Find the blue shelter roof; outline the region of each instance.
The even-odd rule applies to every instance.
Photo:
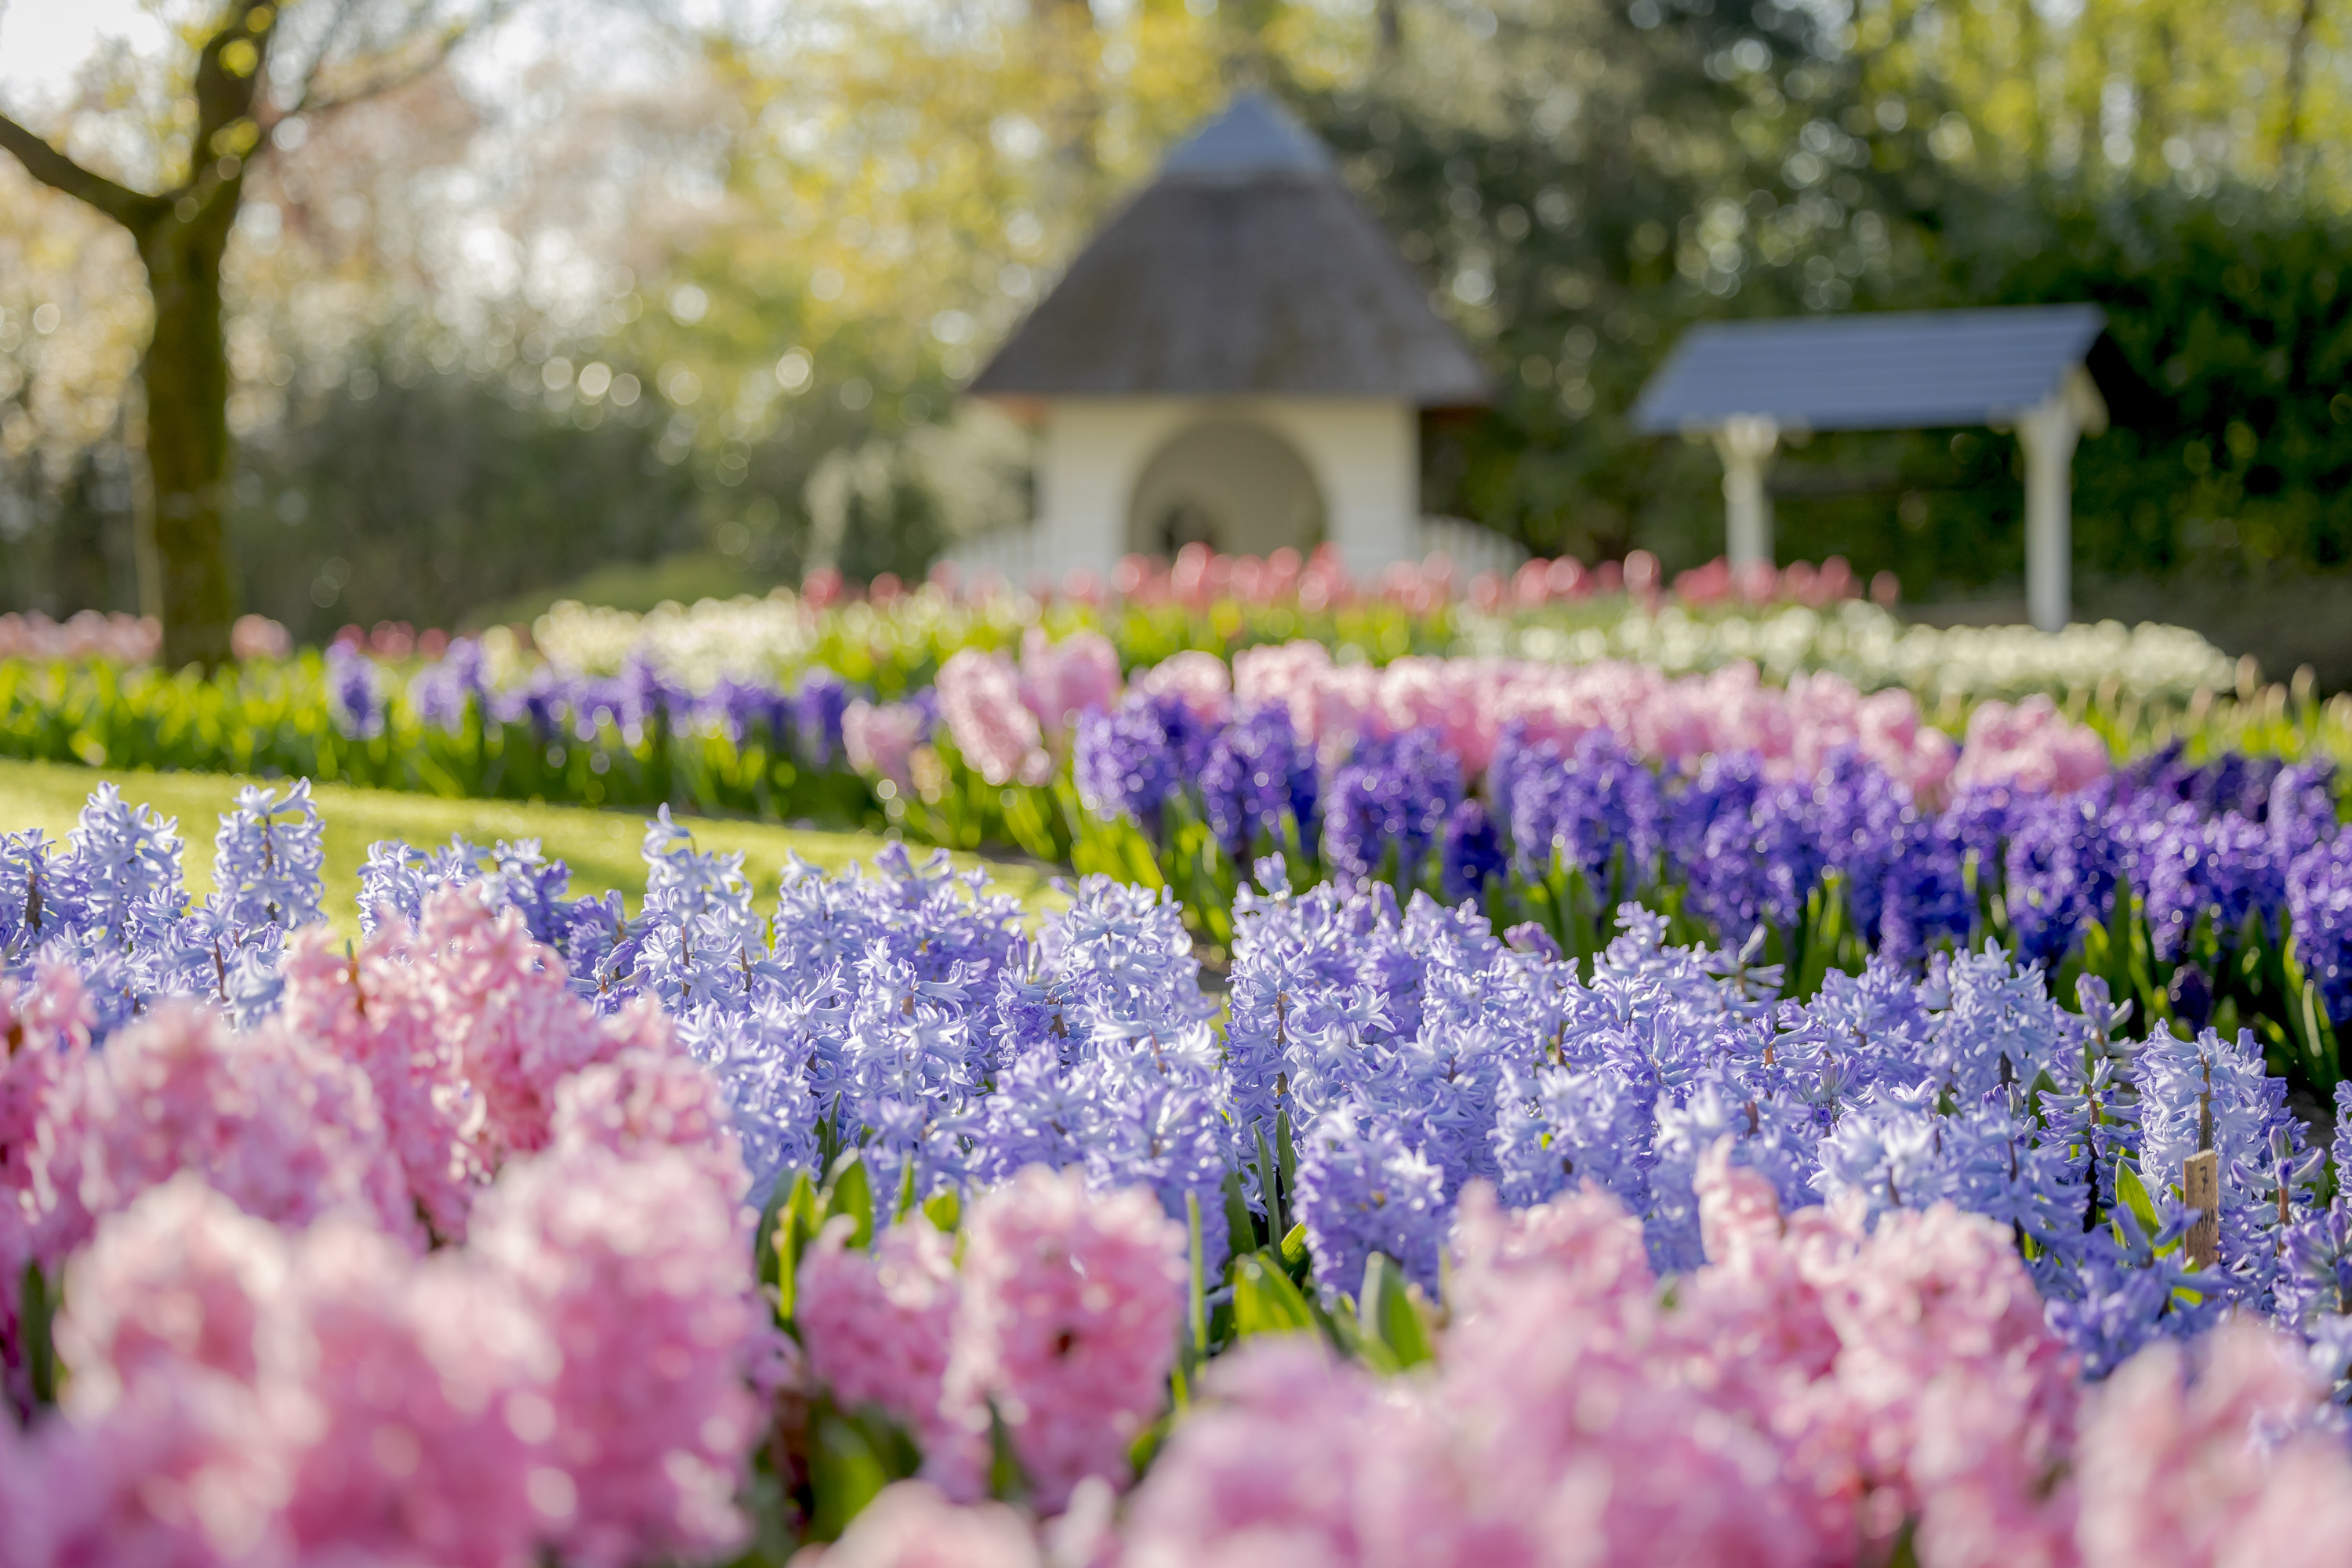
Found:
[[[1901,429],[2010,422],[2059,391],[2105,327],[2105,313],[2094,305],[2057,305],[1721,322],[1696,327],[1683,338],[1638,398],[1632,417],[1636,429],[1652,433],[1713,427],[1736,416],[1769,416],[1786,427],[1822,430]]]

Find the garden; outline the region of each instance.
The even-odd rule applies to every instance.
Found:
[[[982,1564],[2328,1563],[2352,1536],[2352,1203],[2338,1184],[2352,1153],[2352,834],[2340,829],[2352,703],[2262,675],[2173,627],[1937,632],[1866,598],[1839,562],[1759,575],[1547,563],[1459,583],[1442,560],[1356,584],[1328,558],[1233,559],[1197,550],[1070,593],[813,579],[799,592],[630,615],[560,605],[533,625],[457,640],[388,626],[298,655],[257,626],[216,673],[157,669],[130,628],[27,628],[0,678],[7,751],[109,770],[68,832],[0,837],[1,1315],[0,1562]],[[319,788],[337,798],[593,805],[646,817],[637,877],[583,892],[537,838],[370,843],[348,909],[329,910]],[[750,867],[685,824],[765,820],[860,847],[861,865]],[[140,794],[195,773],[242,774],[196,894],[197,847]]]
[[[2347,1568],[2352,1552],[2352,26],[2316,4],[1717,0],[0,0],[0,1568]]]

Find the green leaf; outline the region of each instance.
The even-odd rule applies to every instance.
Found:
[[[1031,1494],[1031,1484],[994,1400],[989,1400],[991,1457],[989,1478],[990,1495],[998,1500],[1024,1505]]]
[[[797,1265],[819,1226],[816,1190],[806,1172],[794,1173],[789,1184],[780,1175],[763,1212],[757,1246],[760,1279],[774,1289],[779,1321],[790,1321],[794,1307]]]
[[[1280,1183],[1280,1173],[1275,1161],[1262,1122],[1254,1128],[1257,1152],[1257,1167],[1265,1205],[1268,1236],[1279,1243],[1286,1235],[1287,1227],[1283,1223],[1283,1192]]]
[[[961,1213],[961,1201],[959,1194],[951,1188],[936,1194],[922,1205],[923,1213],[941,1233],[952,1235],[960,1226]]]
[[[1368,1258],[1361,1291],[1358,1300],[1358,1322],[1367,1336],[1386,1346],[1401,1369],[1433,1360],[1433,1353],[1426,1327],[1408,1291],[1402,1268],[1384,1254],[1376,1252]]]
[[[1323,1311],[1318,1304],[1314,1308],[1318,1322],[1346,1354],[1380,1376],[1391,1376],[1403,1370],[1391,1349],[1377,1336],[1367,1331],[1353,1310],[1332,1313]]]
[[[903,1163],[899,1194],[894,1211],[894,1222],[904,1219],[916,1206],[916,1161],[910,1157]]]
[[[2115,1179],[2117,1195],[2137,1221],[2143,1234],[2152,1239],[2158,1232],[2158,1225],[2155,1207],[2141,1177],[2129,1161],[2117,1160]],[[2176,1244],[2159,1249],[2159,1255],[2171,1251]]]
[[[825,1194],[825,1217],[845,1215],[851,1216],[855,1226],[848,1245],[862,1249],[871,1245],[874,1219],[874,1205],[868,1173],[858,1151],[851,1151],[843,1154],[835,1163]]]
[[[1236,1257],[1259,1246],[1256,1226],[1242,1188],[1238,1171],[1228,1166],[1223,1184],[1224,1219],[1228,1231],[1228,1254]]]
[[[1235,1331],[1239,1337],[1273,1333],[1315,1332],[1318,1323],[1304,1295],[1268,1254],[1255,1252],[1238,1257],[1234,1262],[1233,1310]]]
[[[846,1415],[890,1481],[914,1477],[921,1466],[922,1453],[908,1432],[877,1405],[864,1405]]]
[[[22,1341],[33,1395],[39,1405],[54,1405],[57,1395],[57,1372],[52,1330],[57,1300],[38,1263],[28,1261],[20,1283]]]
[[[835,1541],[890,1479],[887,1470],[855,1423],[830,1410],[818,1417],[811,1458],[814,1503],[810,1537],[823,1541]]]
[[[1311,1261],[1307,1247],[1306,1228],[1302,1222],[1294,1226],[1284,1237],[1280,1245],[1280,1258],[1286,1269],[1296,1278],[1301,1275],[1309,1268]]]
[[[1285,1109],[1277,1111],[1276,1129],[1276,1145],[1282,1191],[1286,1194],[1296,1194],[1297,1189],[1296,1148],[1288,1111]]]
[[[1129,1458],[1133,1474],[1139,1479],[1149,1469],[1172,1427],[1174,1418],[1172,1414],[1163,1415],[1141,1430],[1130,1446]]]
[[[1187,1192],[1186,1200],[1189,1259],[1188,1324],[1191,1353],[1195,1364],[1206,1360],[1209,1353],[1207,1325],[1205,1261],[1202,1220],[1197,1193]]]

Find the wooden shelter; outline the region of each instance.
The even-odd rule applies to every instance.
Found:
[[[1773,559],[1764,475],[1782,435],[1802,430],[1888,430],[1979,425],[2015,429],[2025,457],[2028,604],[2032,623],[2045,631],[2062,629],[2071,615],[2071,460],[2080,436],[2105,432],[2108,410],[2084,363],[2105,322],[2095,305],[2059,305],[1726,322],[1696,327],[1681,341],[1641,395],[1632,416],[1637,430],[1709,435],[1724,461],[1728,556],[1734,565]]]

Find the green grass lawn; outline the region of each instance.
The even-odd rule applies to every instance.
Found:
[[[644,886],[643,814],[571,806],[461,800],[330,784],[312,792],[324,825],[326,912],[338,934],[356,936],[358,873],[371,842],[396,837],[420,847],[446,844],[454,833],[487,848],[497,840],[538,837],[548,858],[567,862],[573,894],[622,890],[634,910]],[[242,781],[230,775],[84,768],[67,764],[0,761],[0,832],[40,827],[60,839],[70,830],[89,791],[102,779],[114,782],[128,801],[150,805],[163,816],[178,819],[187,889],[198,899],[211,891],[211,847],[219,813],[229,807]],[[740,852],[761,900],[772,899],[789,852],[831,871],[870,860],[886,841],[871,834],[803,830],[760,822],[680,817],[701,848]],[[985,867],[1001,892],[1016,896],[1035,914],[1059,909],[1066,902],[1048,885],[1056,872],[1033,863],[957,856],[959,865]]]

